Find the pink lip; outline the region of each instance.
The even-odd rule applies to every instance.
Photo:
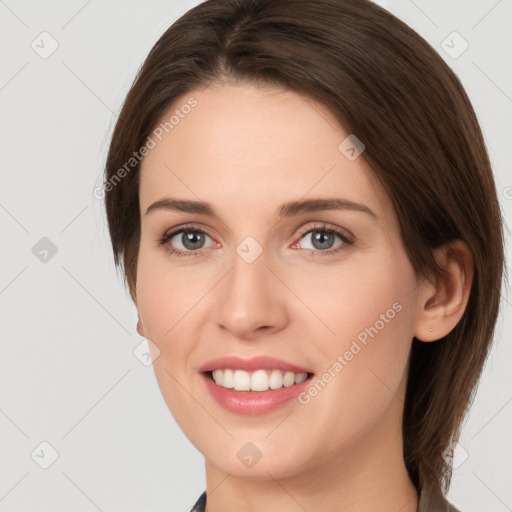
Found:
[[[236,413],[254,416],[268,413],[278,408],[288,402],[296,398],[310,386],[312,377],[308,378],[299,384],[296,384],[289,387],[283,387],[279,389],[271,389],[262,392],[248,391],[236,391],[233,389],[228,389],[218,385],[210,378],[209,373],[201,373],[200,375],[212,397],[223,407],[227,410]]]
[[[232,356],[226,356],[209,361],[200,368],[201,376],[208,390],[214,399],[223,407],[232,412],[249,415],[257,415],[271,412],[287,402],[295,398],[310,385],[312,372],[304,368],[273,357],[265,356],[259,356],[248,359]],[[279,389],[271,389],[262,392],[246,391],[237,391],[217,385],[210,376],[210,372],[217,369],[226,369],[252,371],[260,369],[277,369],[299,373],[310,373],[309,378],[299,384],[295,384],[289,387],[283,387]]]
[[[248,371],[254,371],[260,369],[280,369],[297,373],[314,373],[308,370],[293,364],[288,363],[282,360],[267,356],[259,356],[248,359],[244,359],[236,356],[227,356],[212,360],[204,364],[199,370],[201,372],[206,372],[218,369],[238,369]]]

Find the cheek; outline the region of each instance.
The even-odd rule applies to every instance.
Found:
[[[188,272],[173,266],[167,261],[165,255],[156,253],[153,247],[145,247],[141,244],[138,261],[137,274],[137,307],[143,323],[145,337],[158,348],[153,348],[153,369],[166,404],[181,428],[186,428],[187,409],[184,405],[190,397],[182,387],[190,377],[187,365],[197,334],[191,328],[190,320],[193,316],[198,300],[197,296],[200,291],[198,283],[191,279],[192,272]]]
[[[210,269],[177,264],[169,261],[169,257],[162,251],[141,244],[138,262],[137,281],[137,307],[143,323],[145,337],[153,342],[159,350],[158,356],[153,363],[155,373],[168,404],[174,412],[178,409],[173,405],[182,392],[179,383],[187,382],[192,378],[196,378],[194,369],[191,365],[191,356],[197,348],[205,323],[208,318],[208,309],[211,305],[211,296],[207,296],[218,278],[216,274]],[[186,393],[182,398],[187,399]]]
[[[306,297],[308,306],[322,322],[310,315],[310,322],[316,322],[318,335],[315,348],[322,362],[323,367],[327,369],[340,362],[333,371],[338,375],[343,374],[344,386],[355,396],[360,391],[388,387],[394,391],[399,387],[406,368],[413,335],[414,310],[413,306],[415,275],[405,255],[399,257],[395,254],[373,261],[366,260],[364,265],[355,264],[336,272],[331,272],[328,280],[324,278],[322,286],[313,286],[313,279],[297,281],[295,289],[298,295]]]
[[[324,268],[317,271],[304,273],[299,277],[290,273],[284,279],[309,308],[310,312],[302,315],[302,319],[297,321],[316,325],[318,348],[328,354],[335,350],[347,348],[352,340],[357,339],[362,343],[373,338],[382,340],[381,346],[387,339],[404,338],[399,335],[405,325],[407,333],[410,329],[411,313],[410,303],[414,296],[412,292],[416,284],[415,275],[405,255],[389,254],[373,254],[371,257],[349,259],[342,265],[328,269]]]
[[[353,415],[354,424],[370,426],[394,402],[402,402],[408,361],[412,339],[414,315],[413,303],[415,278],[410,266],[405,260],[402,265],[368,266],[364,273],[346,275],[343,287],[339,286],[337,307],[330,311],[330,322],[337,334],[337,342],[327,349],[327,360],[333,369],[337,377],[333,379],[335,383],[323,399],[327,402],[336,402],[341,422],[347,410]]]
[[[198,280],[196,273],[193,269],[189,270],[170,264],[163,252],[141,245],[138,259],[136,292],[137,296],[137,307],[144,325],[146,337],[155,341],[164,341],[171,338],[179,326],[181,317],[186,324],[186,315],[198,301],[197,297],[204,288],[204,284]]]

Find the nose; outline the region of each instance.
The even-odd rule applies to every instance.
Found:
[[[235,252],[231,269],[219,285],[215,314],[217,325],[238,339],[254,340],[262,336],[267,337],[284,329],[289,322],[287,288],[277,276],[278,271],[267,256],[268,252],[264,251],[255,261],[249,262]]]

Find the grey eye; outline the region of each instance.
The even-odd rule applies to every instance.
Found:
[[[342,241],[340,245],[344,242],[339,235],[335,233],[324,230],[312,230],[307,233],[303,235],[302,239],[310,238],[313,247],[304,247],[302,241],[301,243],[302,247],[307,249],[320,250],[330,249],[334,247],[335,238],[338,237]]]
[[[173,236],[170,240],[170,243],[175,247],[180,250],[189,250],[191,251],[204,248],[205,241],[207,237],[210,238],[206,233],[199,231],[181,231]],[[181,248],[179,244],[182,244]]]

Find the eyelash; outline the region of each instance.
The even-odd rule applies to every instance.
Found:
[[[315,255],[332,255],[344,250],[349,246],[353,245],[355,241],[355,237],[346,231],[324,223],[318,223],[311,227],[305,228],[299,232],[299,239],[312,232],[323,232],[338,235],[343,243],[335,249],[329,250],[319,250],[307,249]],[[209,236],[207,232],[192,225],[186,225],[172,231],[164,233],[158,240],[158,245],[165,247],[165,250],[171,254],[180,257],[196,257],[201,255],[204,249],[199,249],[194,251],[190,250],[186,251],[174,249],[168,243],[175,235],[182,233],[202,233]]]

